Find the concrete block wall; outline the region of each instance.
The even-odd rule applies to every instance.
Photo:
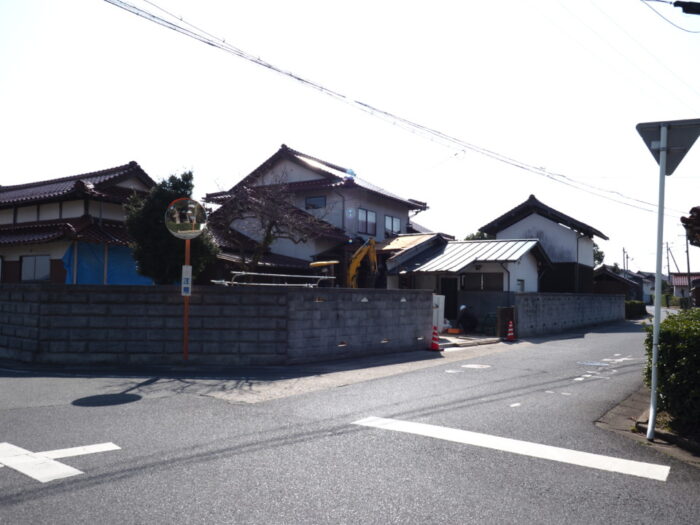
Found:
[[[314,290],[292,291],[289,295],[288,355],[290,362],[300,362],[319,359],[325,359],[423,349],[429,345],[432,334],[432,293],[428,291],[404,290],[360,290],[319,288]]]
[[[230,288],[211,286],[196,288],[190,299],[189,363],[198,364],[247,365],[275,365],[427,347],[430,339],[432,304],[430,291],[408,291],[274,288]],[[77,364],[155,364],[182,363],[183,301],[178,287],[160,286],[111,286],[42,284],[0,285],[0,356],[24,361]]]
[[[519,337],[525,337],[555,333],[576,328],[594,325],[612,321],[625,320],[624,295],[551,293],[525,293],[515,295],[516,319],[516,332]]]
[[[4,349],[1,354],[11,359],[26,361],[39,349],[39,323],[40,297],[37,287],[31,286],[23,288],[0,286],[0,349]]]

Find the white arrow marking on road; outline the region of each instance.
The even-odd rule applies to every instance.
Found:
[[[670,470],[669,466],[652,464],[589,453],[501,437],[457,429],[420,423],[375,417],[369,417],[355,422],[352,424],[413,434],[518,454],[571,464],[596,469],[641,477],[662,481],[666,481]]]
[[[121,449],[113,443],[103,443],[94,445],[34,453],[20,447],[5,442],[0,444],[0,466],[6,466],[43,483],[84,473],[79,470],[54,460],[56,459]]]

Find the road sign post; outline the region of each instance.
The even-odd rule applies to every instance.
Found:
[[[183,360],[187,361],[189,357],[189,306],[192,289],[192,268],[190,259],[191,249],[191,241],[202,233],[206,220],[206,215],[202,206],[197,202],[188,198],[180,198],[171,203],[165,213],[165,223],[167,228],[175,237],[185,240],[185,258],[181,276],[181,294],[183,298]]]
[[[662,285],[662,256],[665,186],[665,177],[673,173],[700,134],[700,119],[645,123],[638,124],[636,128],[650,151],[659,165],[659,181],[656,256],[656,264],[654,310],[652,353],[650,409],[647,437],[650,441],[654,439],[657,405],[658,372],[657,368],[658,358]]]

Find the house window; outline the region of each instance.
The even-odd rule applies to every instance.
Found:
[[[503,291],[503,273],[465,273],[463,276],[463,289],[466,291]]]
[[[517,292],[521,292],[521,293],[525,291],[525,283],[524,279],[517,279],[516,284],[516,286]]]
[[[399,218],[393,217],[385,214],[385,236],[393,236],[398,235],[401,231],[401,222]]]
[[[366,209],[358,208],[358,233],[363,233],[371,235],[376,235],[376,212],[367,210]]]
[[[310,197],[306,197],[305,202],[305,209],[309,210],[310,209],[321,209],[326,207],[326,196],[312,196]]]
[[[39,255],[35,256],[21,256],[21,281],[38,281],[49,280],[50,276],[50,257],[47,255]]]

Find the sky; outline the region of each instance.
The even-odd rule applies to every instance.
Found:
[[[0,0],[0,185],[12,185],[97,171],[135,160],[156,181],[187,170],[194,171],[195,198],[232,187],[283,145],[353,170],[360,177],[401,196],[427,202],[430,208],[413,219],[423,226],[463,238],[535,194],[540,201],[605,233],[610,240],[595,239],[605,254],[605,263],[623,265],[623,249],[628,253],[630,270],[655,271],[659,168],[634,127],[639,123],[700,118],[700,18],[665,3],[630,0],[371,1],[261,0],[246,2],[203,0],[127,0],[132,5],[183,25],[192,24],[230,45],[345,97],[333,98],[294,79],[161,26],[102,0]],[[664,239],[671,246],[671,271],[687,270],[685,236],[679,219],[700,203],[700,140],[671,176],[666,177]],[[449,142],[402,124],[402,118],[458,140]],[[690,270],[700,272],[700,248],[689,247]],[[384,118],[359,109],[356,100],[396,117]]]

